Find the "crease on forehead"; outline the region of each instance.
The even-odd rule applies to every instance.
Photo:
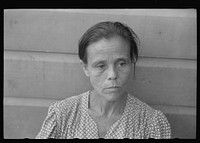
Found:
[[[113,37],[107,38],[103,38],[100,40],[92,44],[94,44],[97,48],[101,48],[98,50],[100,50],[108,49],[108,45],[111,49],[112,48],[115,50],[114,48],[118,46],[118,45],[122,46],[121,45],[129,46],[129,45],[128,41],[123,38],[120,36],[115,36]],[[101,43],[101,46],[98,44]]]
[[[127,55],[129,55],[127,50],[127,52],[122,52],[114,50],[112,51],[107,52],[107,50],[103,51],[99,51],[98,54],[94,54],[93,52],[94,56],[93,54],[91,59],[91,56],[91,55],[87,57],[90,57],[90,59],[91,63],[110,60],[116,61],[120,59],[124,59],[126,60],[130,58],[131,57]]]
[[[102,59],[102,60],[106,58],[106,59],[110,57],[114,57],[115,59],[122,58],[129,58],[129,44],[122,38],[120,37],[118,38],[114,37],[110,39],[103,39],[95,43],[91,44],[88,48],[89,53],[88,54],[88,59],[90,57],[92,57],[94,62],[94,60],[96,61]],[[127,46],[128,48],[126,48]],[[124,48],[121,48],[122,47]]]

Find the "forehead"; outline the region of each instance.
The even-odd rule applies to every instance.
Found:
[[[128,41],[123,38],[119,36],[114,36],[116,37],[112,37],[108,39],[106,39],[104,38],[96,42],[89,45],[87,49],[88,62],[91,61],[98,60],[96,59],[102,60],[100,59],[105,60],[110,57],[115,58],[129,58],[130,56],[129,52],[130,48],[130,45]]]

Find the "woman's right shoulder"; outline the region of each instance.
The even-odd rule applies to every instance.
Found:
[[[49,108],[50,109],[52,109],[53,107],[54,111],[56,111],[58,113],[66,113],[71,109],[77,108],[77,107],[81,105],[81,103],[83,96],[87,95],[88,92],[87,92],[77,95],[72,96],[59,101],[57,101],[51,104]]]

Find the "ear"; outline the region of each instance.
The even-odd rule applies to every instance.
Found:
[[[135,80],[135,74],[136,70],[135,72],[136,65],[136,61],[135,60],[132,64],[133,67],[132,76]]]
[[[136,63],[134,58],[131,62],[131,78],[133,78],[135,74],[135,65]]]
[[[89,74],[87,64],[85,64],[81,59],[80,61],[81,65],[86,76],[89,77]]]

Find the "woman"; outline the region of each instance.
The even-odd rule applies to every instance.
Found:
[[[139,39],[132,29],[125,25],[119,22],[101,22],[89,28],[79,41],[79,56],[81,65],[86,76],[88,76],[93,87],[93,90],[74,96],[65,99],[52,104],[49,108],[48,114],[39,133],[35,138],[62,138],[71,139],[75,138],[84,139],[96,139],[100,138],[119,139],[127,138],[132,139],[143,139],[154,138],[158,139],[165,138],[170,138],[171,134],[170,126],[166,118],[162,112],[158,110],[155,110],[143,102],[128,93],[125,88],[129,80],[133,75],[135,66],[138,56],[138,45]]]

